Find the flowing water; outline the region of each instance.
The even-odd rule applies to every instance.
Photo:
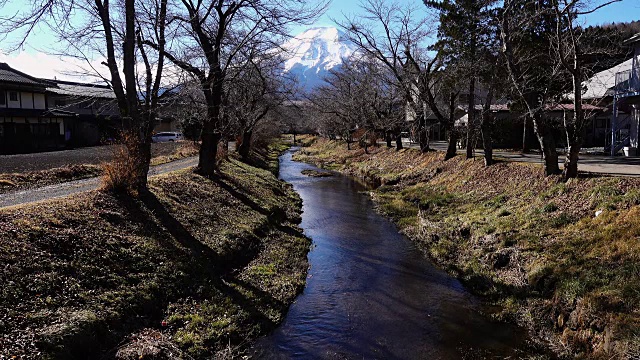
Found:
[[[517,349],[525,347],[526,336],[522,330],[508,324],[492,322],[478,312],[480,305],[462,286],[458,281],[432,265],[409,240],[400,234],[391,222],[375,212],[363,186],[349,178],[338,174],[327,178],[313,178],[300,174],[303,169],[319,170],[313,166],[292,161],[293,149],[280,158],[280,177],[292,184],[304,202],[301,228],[313,241],[313,248],[309,255],[310,269],[305,290],[291,307],[285,321],[275,332],[259,341],[253,351],[254,357],[272,359],[405,359],[516,358],[523,353]]]

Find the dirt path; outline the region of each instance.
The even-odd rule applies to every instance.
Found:
[[[100,178],[90,178],[81,180],[63,183],[35,189],[24,190],[0,194],[0,209],[7,207],[32,203],[71,195],[97,189],[100,184]],[[192,157],[152,167],[148,176],[158,175],[187,168],[197,165],[198,157]]]

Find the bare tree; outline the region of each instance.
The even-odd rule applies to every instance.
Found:
[[[552,0],[552,8],[555,15],[556,27],[554,32],[550,34],[552,46],[558,61],[571,77],[571,97],[573,101],[573,109],[572,116],[564,115],[563,122],[568,147],[564,164],[563,176],[565,179],[577,177],[578,173],[578,167],[579,153],[582,146],[586,129],[590,119],[585,113],[583,106],[583,83],[588,77],[589,65],[586,60],[590,53],[606,49],[595,49],[585,41],[585,33],[578,22],[578,16],[590,13],[619,0],[604,1],[594,7],[587,0]]]
[[[247,159],[250,153],[254,131],[258,125],[268,119],[268,115],[275,112],[281,105],[293,97],[295,89],[295,82],[291,81],[283,74],[282,61],[279,53],[274,51],[267,55],[268,49],[252,48],[244,52],[246,60],[237,67],[229,71],[230,80],[225,87],[225,91],[227,99],[225,108],[234,129],[240,139],[238,150],[243,159]]]
[[[552,124],[545,117],[544,111],[546,107],[559,92],[558,78],[561,74],[560,65],[552,61],[552,51],[548,36],[556,30],[555,16],[550,12],[551,8],[548,0],[533,2],[526,0],[505,0],[500,20],[501,44],[509,75],[515,97],[523,104],[526,111],[526,118],[532,120],[544,159],[544,168],[546,175],[559,174],[558,158]]]
[[[350,64],[344,63],[341,70],[331,70],[325,78],[325,84],[318,87],[310,94],[309,99],[318,115],[319,124],[325,134],[331,137],[341,137],[347,144],[347,149],[351,150],[351,144],[353,141],[352,134],[362,123],[365,115],[363,111],[365,106],[363,102],[363,97],[358,91],[358,83],[357,74],[349,70]]]
[[[314,19],[324,10],[325,2],[307,5],[295,0],[217,0],[211,1],[195,0],[180,0],[172,7],[170,25],[172,32],[176,34],[175,40],[163,50],[157,43],[146,40],[145,44],[163,52],[168,60],[193,76],[201,86],[207,106],[207,117],[203,123],[202,140],[198,169],[203,175],[213,175],[217,167],[216,160],[218,143],[222,138],[225,125],[222,109],[225,96],[224,85],[228,77],[228,71],[234,64],[242,49],[257,39],[261,41],[268,39],[276,47],[287,34],[288,26],[292,24],[308,23]]]
[[[426,130],[424,112],[424,106],[418,93],[418,78],[415,70],[408,61],[406,55],[408,49],[421,46],[429,33],[427,29],[428,19],[417,16],[418,8],[412,6],[406,7],[396,3],[391,3],[381,0],[367,0],[362,2],[363,14],[357,17],[347,18],[336,23],[347,33],[347,38],[357,46],[360,52],[376,60],[387,68],[393,76],[393,84],[403,96],[403,100],[415,116],[416,128],[422,141],[421,148],[425,151],[427,148],[424,143],[427,138],[421,134]],[[398,143],[400,134],[396,134]]]
[[[163,70],[163,55],[153,58],[147,55],[142,46],[145,39],[153,39],[160,51],[165,47],[165,29],[167,9],[167,0],[126,0],[113,4],[106,0],[96,0],[92,2],[79,2],[71,0],[30,0],[27,6],[22,6],[23,11],[0,18],[0,34],[14,33],[19,39],[13,48],[18,48],[25,44],[36,27],[45,25],[59,38],[59,51],[63,54],[84,60],[92,73],[110,84],[115,94],[120,113],[129,127],[134,140],[127,142],[128,151],[134,163],[130,187],[137,190],[146,190],[150,156],[151,133],[153,129]],[[102,75],[102,70],[92,67],[92,60],[96,58],[106,59],[101,63],[108,69],[108,75]],[[139,79],[143,79],[144,101],[140,103]],[[138,61],[144,63],[144,74],[139,74],[137,68]],[[6,6],[11,3],[7,1],[0,4]]]
[[[426,103],[431,114],[435,117],[445,130],[448,136],[448,145],[445,157],[445,161],[456,156],[457,146],[458,134],[455,128],[456,112],[460,91],[456,77],[445,69],[438,52],[434,58],[426,61],[421,60],[407,51],[406,54],[408,60],[414,64],[414,68],[417,72],[416,76],[418,80],[417,87],[419,97]]]

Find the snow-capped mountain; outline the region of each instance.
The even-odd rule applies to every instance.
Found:
[[[322,83],[322,78],[328,74],[329,70],[339,68],[345,59],[350,57],[355,51],[355,46],[349,42],[337,28],[329,27],[318,27],[309,29],[291,39],[282,46],[286,53],[285,72],[297,78],[301,86],[306,90],[310,90]]]

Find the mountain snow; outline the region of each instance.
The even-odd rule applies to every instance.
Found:
[[[327,75],[330,70],[339,68],[345,59],[350,57],[355,51],[355,46],[345,39],[344,35],[337,28],[331,27],[317,27],[309,29],[286,42],[282,47],[286,51],[285,55],[286,61],[284,66],[285,72],[297,78],[301,86],[307,91],[312,89],[323,82],[322,78]]]

